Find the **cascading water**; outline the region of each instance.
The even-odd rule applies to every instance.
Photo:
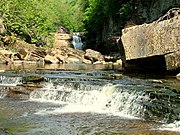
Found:
[[[68,77],[63,76],[63,79],[61,76],[54,78],[47,78],[47,84],[41,89],[36,90],[38,91],[33,91],[30,96],[31,100],[35,100],[53,102],[63,104],[63,107],[58,108],[54,109],[50,109],[50,111],[44,111],[47,113],[61,113],[84,112],[103,113],[111,115],[125,116],[131,118],[136,118],[149,119],[157,121],[165,121],[165,120],[170,122],[179,119],[178,112],[175,115],[169,112],[173,111],[171,105],[163,106],[166,105],[165,101],[158,100],[157,103],[157,99],[160,94],[162,99],[162,100],[166,99],[168,94],[173,100],[177,96],[173,97],[176,93],[167,93],[167,95],[163,94],[161,95],[162,91],[162,90],[158,91],[160,87],[158,87],[151,85],[147,82],[140,79],[135,80],[127,77],[125,77],[120,80],[116,80],[112,81],[108,76],[105,77],[103,73],[96,73],[95,72],[96,76],[91,76],[91,78],[87,77],[90,73],[82,74],[78,74],[71,77],[71,72],[67,72]],[[163,87],[161,87],[166,91],[169,90]],[[170,100],[167,103],[169,105]]]
[[[77,49],[82,50],[83,48],[83,44],[81,40],[81,36],[80,38],[79,33],[73,33],[73,38],[72,43],[75,49]]]
[[[104,113],[116,115],[128,115],[140,117],[143,116],[144,110],[142,103],[148,100],[148,96],[145,95],[143,91],[133,91],[129,90],[122,85],[120,84],[110,84],[110,83],[102,85],[101,81],[101,85],[97,85],[93,84],[92,83],[88,84],[85,82],[68,82],[70,83],[65,82],[61,84],[54,86],[52,78],[51,80],[48,80],[52,83],[48,85],[47,85],[43,88],[39,90],[31,92],[30,99],[34,100],[36,99],[49,101],[54,102],[62,102],[68,106],[64,106],[66,107],[59,110],[64,111],[70,108],[74,108],[73,111],[76,112],[91,112]],[[55,81],[54,79],[54,83],[56,82],[57,84],[57,80]],[[72,109],[68,110],[72,112]]]
[[[1,81],[1,85],[8,84],[12,84],[27,83],[25,82],[27,76],[39,76],[44,78],[42,83],[43,87],[41,88],[35,88],[30,94],[30,100],[17,100],[4,98],[0,98],[0,114],[5,112],[6,114],[10,113],[8,121],[5,118],[4,122],[1,120],[4,115],[0,115],[0,127],[4,127],[3,129],[7,129],[9,128],[3,126],[10,122],[10,126],[15,125],[17,129],[21,127],[25,128],[27,131],[23,130],[11,132],[15,134],[21,132],[20,134],[60,134],[64,135],[83,134],[134,134],[134,130],[138,133],[147,133],[154,135],[162,132],[167,133],[163,130],[168,130],[179,131],[180,124],[179,123],[180,119],[179,90],[174,87],[164,86],[164,84],[154,84],[152,80],[143,78],[123,76],[120,78],[113,77],[120,72],[115,71],[99,70],[76,70],[78,71],[70,70],[45,70],[41,69],[28,73],[22,72],[21,74],[11,73],[7,75],[3,74]],[[3,86],[0,91],[1,97],[5,97],[7,89]],[[178,80],[172,82],[179,84]],[[13,111],[5,111],[7,108]],[[16,118],[12,120],[11,115]]]
[[[5,84],[10,85],[16,85],[22,82],[22,77],[18,77],[6,76],[0,76],[0,84],[3,85],[7,85]]]
[[[22,78],[21,77],[17,77],[7,76],[1,75],[0,78],[0,88],[1,86],[0,91],[0,98],[2,98],[6,96],[9,91],[9,87],[13,87],[16,86],[16,85],[21,83],[22,82]]]

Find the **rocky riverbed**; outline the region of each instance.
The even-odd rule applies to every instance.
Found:
[[[36,47],[35,45],[31,45],[23,43],[22,45],[22,42],[17,40],[14,46],[9,49],[2,47],[0,49],[0,63],[9,65],[16,64],[30,64],[34,63],[43,64],[76,64],[101,64],[114,66],[119,68],[119,70],[122,70],[122,61],[120,56],[105,56],[103,55],[99,52],[91,49],[81,50],[75,49],[69,46],[62,46],[55,48],[48,48]]]

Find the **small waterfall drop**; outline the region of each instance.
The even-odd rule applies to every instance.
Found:
[[[0,85],[16,85],[20,83],[22,83],[22,77],[17,77],[9,76],[5,76],[1,75],[0,78]]]
[[[22,78],[21,77],[17,77],[5,76],[1,75],[0,78],[0,98],[3,98],[8,94],[10,87],[13,87],[17,85],[18,84],[22,83]]]
[[[49,89],[48,87],[40,89],[41,90],[34,91],[31,93],[30,98],[31,100],[48,101],[57,103],[58,102],[65,104],[64,108],[58,109],[59,112],[90,112],[103,113],[115,115],[120,115],[139,116],[143,115],[144,109],[141,103],[142,101],[149,97],[143,96],[143,92],[135,92],[129,91],[122,89],[120,85],[117,85],[107,84],[103,86],[88,86],[93,88],[89,89],[91,90],[85,89],[75,89],[64,86],[60,86],[52,89],[52,85],[49,85]]]
[[[73,37],[72,35],[73,38],[72,43],[75,49],[77,49],[82,50],[83,48],[83,44],[81,40],[81,36],[80,38],[79,33],[73,33]]]

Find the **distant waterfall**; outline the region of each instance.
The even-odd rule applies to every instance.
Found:
[[[83,48],[83,44],[81,40],[81,36],[80,38],[79,33],[73,33],[73,38],[72,43],[75,49],[77,49],[82,50]]]

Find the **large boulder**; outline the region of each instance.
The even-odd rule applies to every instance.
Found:
[[[91,60],[93,62],[100,61],[104,61],[104,57],[100,52],[90,49],[86,49],[85,52],[85,58]]]
[[[45,61],[45,63],[54,64],[60,63],[59,62],[59,60],[54,56],[52,56],[48,54],[49,55],[46,55],[44,59]]]
[[[172,18],[168,18],[170,14],[172,11],[168,13],[164,16],[162,17],[158,20],[152,23],[135,26],[128,28],[124,29],[122,32],[122,36],[121,38],[124,46],[126,58],[126,60],[133,60],[137,59],[148,58],[154,56],[165,56],[166,68],[168,70],[176,69],[180,67],[179,61],[180,55],[180,35],[179,37],[180,29],[180,16],[178,13],[180,10],[179,11],[177,10],[174,14]]]

